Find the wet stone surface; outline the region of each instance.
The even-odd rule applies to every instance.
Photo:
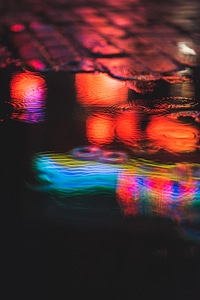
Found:
[[[71,287],[75,291],[85,287],[106,288],[119,287],[131,290],[131,296],[148,299],[150,294],[158,294],[160,299],[194,298],[198,293],[199,286],[200,228],[200,165],[199,152],[200,148],[199,59],[199,2],[169,1],[158,5],[157,1],[123,1],[119,0],[85,1],[46,0],[42,1],[17,1],[0,2],[3,15],[0,20],[0,117],[1,197],[3,229],[3,240],[2,247],[6,254],[4,273],[10,290],[11,283],[14,290],[23,291],[24,299],[46,299],[55,294],[54,300]]]
[[[14,57],[34,70],[43,71],[53,70],[82,71],[104,71],[114,77],[122,79],[137,79],[142,74],[145,79],[151,76],[156,79],[161,78],[168,73],[182,80],[182,76],[177,72],[188,67],[195,67],[199,65],[199,44],[197,34],[199,4],[194,1],[187,5],[174,1],[167,6],[164,2],[158,6],[156,2],[150,4],[145,1],[120,1],[114,5],[107,1],[96,1],[89,4],[84,1],[71,1],[54,3],[48,0],[39,5],[33,1],[21,1],[19,5],[12,1],[10,5],[11,9],[0,21],[2,28],[2,47],[7,47]],[[4,63],[0,64],[2,68],[9,63],[3,57]]]

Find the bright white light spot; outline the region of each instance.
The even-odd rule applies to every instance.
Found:
[[[179,49],[183,54],[188,55],[196,55],[196,54],[195,50],[189,47],[182,42],[179,42],[178,45]]]

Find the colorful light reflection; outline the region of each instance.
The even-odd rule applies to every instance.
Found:
[[[84,147],[81,148],[72,150],[72,154],[44,153],[38,154],[33,160],[33,168],[35,172],[38,184],[34,189],[49,193],[63,203],[67,204],[69,196],[83,196],[82,200],[82,207],[84,210],[84,196],[95,194],[110,193],[115,197],[123,216],[133,217],[138,215],[169,218],[179,223],[183,223],[186,221],[192,221],[199,218],[195,210],[200,205],[200,171],[198,172],[199,178],[195,175],[200,168],[200,165],[189,164],[185,167],[183,163],[167,165],[140,160],[128,159],[130,160],[119,160],[112,164],[112,159],[103,161],[103,157],[107,158],[103,150],[95,148],[95,153],[88,148],[84,151]],[[114,158],[115,151],[112,154]],[[81,151],[81,158],[79,154]]]
[[[10,89],[11,103],[13,107],[13,111],[12,118],[22,121],[30,123],[36,123],[44,120],[45,101],[47,88],[46,90],[46,84],[44,78],[39,75],[40,74],[29,72],[23,72],[21,73],[17,73],[13,75],[10,85]]]
[[[193,221],[194,215],[192,216],[188,213],[194,205],[199,205],[200,197],[200,182],[194,179],[192,179],[189,184],[188,181],[178,181],[167,176],[162,177],[153,175],[149,172],[148,176],[140,175],[130,171],[123,171],[119,177],[117,190],[118,202],[125,216],[145,215],[150,216],[156,216],[173,219],[175,222]]]
[[[97,193],[114,191],[116,187],[117,183],[117,178],[119,170],[119,167],[115,165],[105,164],[99,162],[74,159],[71,155],[68,155],[52,153],[50,154],[41,154],[36,156],[33,162],[33,167],[36,173],[37,179],[40,184],[39,184],[38,188],[42,191],[53,192],[60,196],[68,196],[72,195],[74,196],[94,193],[99,192]]]

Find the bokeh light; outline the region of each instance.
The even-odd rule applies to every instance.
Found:
[[[86,125],[86,132],[88,140],[90,143],[98,145],[104,145],[109,144],[113,141],[114,137],[115,121],[110,115],[103,114],[99,113],[100,114],[93,115],[87,118]]]
[[[99,74],[81,73],[75,75],[75,82],[78,102],[83,105],[104,106],[111,106],[117,104],[121,104],[126,102],[128,95],[128,89],[123,81],[111,78],[107,74],[101,73]]]
[[[147,136],[151,140],[160,148],[170,152],[180,153],[189,152],[193,152],[197,149],[199,140],[199,129],[195,125],[191,124],[185,124],[178,120],[170,119],[165,116],[152,116],[151,120],[148,125],[146,129]]]
[[[30,72],[23,72],[19,73],[15,73],[12,78],[10,84],[10,89],[11,103],[13,107],[13,111],[12,118],[17,119],[21,121],[32,123],[43,121],[44,117],[45,107],[46,103],[45,102],[47,89],[46,86],[45,79],[38,74]]]

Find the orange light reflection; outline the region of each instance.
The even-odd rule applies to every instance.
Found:
[[[128,89],[123,81],[120,81],[112,78],[107,75],[102,73],[98,74],[80,73],[82,74],[76,74],[75,79],[76,88],[77,94],[77,99],[79,103],[83,105],[104,106],[113,106],[111,105],[126,103],[128,95]]]
[[[103,145],[108,144],[112,142],[114,138],[114,119],[107,115],[98,113],[99,114],[88,117],[87,121],[86,122],[86,126],[87,136],[90,143],[99,145]]]
[[[136,111],[126,111],[128,112],[123,112],[119,115],[116,118],[116,135],[120,141],[129,146],[136,146],[138,140],[142,140],[144,137],[144,135],[141,129],[141,121],[142,115],[140,114]]]
[[[165,116],[153,116],[150,122],[147,127],[146,131],[148,138],[152,140],[158,147],[166,150],[170,152],[182,153],[185,152],[194,152],[198,146],[199,138],[199,130],[194,126],[190,124],[184,124],[178,120],[170,119]]]
[[[88,141],[93,144],[101,145],[110,144],[114,140],[115,132],[116,115],[107,114],[103,112],[96,112],[94,108],[100,107],[105,109],[110,108],[115,112],[115,105],[117,109],[119,105],[127,103],[128,93],[128,89],[125,84],[125,82],[114,79],[103,73],[97,74],[82,73],[80,74],[76,74],[75,79],[76,88],[77,94],[77,99],[80,104],[85,106],[89,106],[94,109],[94,112],[90,114],[87,118],[86,123],[86,130]]]

